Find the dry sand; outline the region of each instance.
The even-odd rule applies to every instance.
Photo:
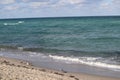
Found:
[[[20,60],[12,59],[8,58],[0,57],[0,80],[120,80],[120,78],[114,78],[99,76],[85,74],[79,73],[81,74],[72,73],[68,73],[63,71],[59,71],[51,70],[43,68],[38,68],[31,66],[28,62]]]

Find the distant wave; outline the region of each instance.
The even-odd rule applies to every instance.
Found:
[[[120,65],[110,64],[102,62],[99,61],[103,58],[99,57],[82,57],[76,58],[78,57],[74,58],[76,57],[69,57],[59,56],[53,55],[49,55],[49,57],[55,60],[67,62],[65,63],[78,63],[87,65],[92,66],[106,68],[116,70],[120,70]]]
[[[120,38],[118,37],[98,37],[96,38],[87,38],[90,40],[105,40],[108,39],[106,40],[114,39],[118,39],[119,41]],[[116,36],[116,35],[115,34],[115,36]]]
[[[15,23],[2,23],[7,26],[8,25],[16,25],[24,23],[24,21],[19,21]]]
[[[24,47],[19,47],[21,46],[17,47],[19,46],[12,46],[0,45],[0,49],[1,51],[14,50],[24,51]]]

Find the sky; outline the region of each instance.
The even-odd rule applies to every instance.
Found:
[[[100,16],[109,15],[107,16],[112,15],[120,15],[120,0],[0,0],[0,18],[18,18],[41,17],[59,17],[76,16]]]

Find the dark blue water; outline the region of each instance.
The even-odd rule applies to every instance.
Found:
[[[40,18],[20,19],[8,19],[0,20],[0,46],[1,50],[7,50],[7,49],[27,51],[35,52],[48,56],[53,59],[63,61],[75,62],[85,64],[96,66],[106,67],[106,65],[110,65],[106,68],[111,68],[120,69],[120,18],[119,16],[113,17],[79,17],[59,18]]]

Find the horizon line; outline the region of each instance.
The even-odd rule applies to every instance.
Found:
[[[94,15],[90,16],[86,16],[88,15],[84,16],[54,16],[44,17],[46,16],[40,17],[21,17],[15,18],[17,17],[13,18],[0,18],[0,20],[9,19],[29,19],[42,18],[66,18],[79,17],[116,17],[120,16],[120,15],[98,15],[92,16]]]

